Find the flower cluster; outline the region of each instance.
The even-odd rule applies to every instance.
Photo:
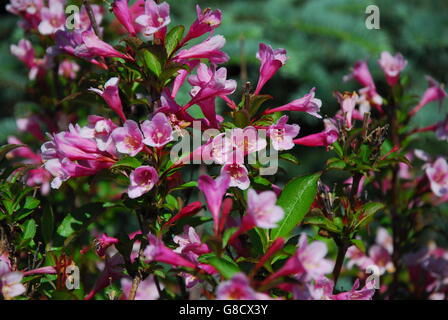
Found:
[[[303,96],[280,106],[265,92],[266,84],[288,62],[287,50],[261,43],[255,56],[259,63],[257,85],[238,86],[222,65],[230,59],[224,51],[225,38],[215,33],[222,20],[222,11],[196,7],[197,18],[188,28],[171,25],[170,6],[167,2],[114,0],[110,8],[115,18],[110,26],[101,26],[104,7],[87,4],[74,16],[72,26],[68,26],[64,0],[11,0],[6,9],[20,18],[20,25],[28,34],[38,33],[40,42],[32,45],[31,37],[11,46],[11,52],[27,66],[32,85],[38,87],[53,83],[52,97],[37,100],[46,106],[16,123],[22,135],[31,134],[40,146],[40,153],[11,136],[4,152],[9,160],[23,159],[18,168],[13,168],[1,191],[6,197],[14,197],[7,184],[15,184],[21,175],[27,187],[22,195],[0,207],[11,233],[19,224],[24,236],[7,239],[11,243],[18,239],[17,247],[33,249],[47,266],[20,271],[7,253],[0,252],[0,288],[6,300],[24,294],[34,281],[57,281],[56,290],[61,290],[65,268],[95,258],[99,274],[95,283],[84,283],[83,298],[157,299],[162,297],[185,298],[235,299],[366,300],[376,297],[394,299],[403,274],[408,271],[417,297],[447,298],[447,255],[444,249],[432,246],[419,252],[412,247],[418,218],[426,209],[448,201],[448,163],[442,155],[434,157],[409,145],[417,133],[433,131],[441,142],[448,141],[448,119],[424,128],[412,128],[412,118],[424,107],[434,101],[442,102],[447,95],[442,85],[429,77],[429,87],[415,104],[406,105],[402,78],[407,62],[401,54],[382,53],[378,63],[384,74],[384,87],[374,81],[366,61],[357,61],[347,80],[354,78],[362,87],[354,92],[334,92],[339,109],[332,117],[322,117],[322,103],[314,86]],[[283,159],[297,166],[297,148],[318,148],[330,155],[323,171],[296,177],[286,183],[273,173],[266,175],[270,159]],[[324,129],[310,134],[294,121],[297,112],[316,118]],[[102,222],[123,213],[132,223],[102,226]],[[368,270],[378,270],[377,276],[393,278],[382,285],[368,280]],[[35,218],[40,214],[42,240],[32,241],[37,229]],[[46,243],[45,250],[58,252],[51,258],[39,253],[41,241]],[[91,238],[93,245],[80,244],[79,233]],[[65,256],[78,245],[83,247],[64,264]],[[106,38],[109,33],[122,37],[115,46]],[[369,241],[365,230],[371,226],[377,239]],[[342,288],[338,280],[342,277],[354,284]],[[39,274],[38,278],[23,280],[23,274]],[[343,171],[343,179],[330,175],[335,171]],[[30,191],[39,189],[42,195],[27,196]],[[47,290],[27,295],[51,294]],[[46,52],[40,59],[36,52]]]

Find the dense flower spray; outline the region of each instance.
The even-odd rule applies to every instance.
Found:
[[[16,120],[18,131],[0,151],[0,165],[9,164],[0,170],[0,228],[0,291],[3,298],[53,298],[65,293],[64,284],[76,279],[67,270],[87,271],[77,298],[92,299],[269,299],[362,300],[376,298],[393,299],[400,295],[419,298],[444,299],[448,298],[447,251],[433,242],[417,247],[428,238],[419,235],[432,226],[427,215],[448,201],[448,167],[446,157],[413,149],[413,138],[424,131],[445,144],[448,138],[448,117],[422,128],[415,127],[414,116],[424,108],[430,110],[433,101],[442,104],[447,94],[443,85],[428,77],[429,85],[419,100],[412,99],[406,83],[407,61],[401,54],[381,53],[376,67],[383,70],[384,78],[376,83],[367,61],[357,61],[346,80],[355,79],[361,88],[334,92],[335,100],[323,102],[319,97],[319,83],[305,83],[306,95],[293,97],[284,104],[269,95],[267,84],[288,62],[287,51],[261,42],[254,55],[256,84],[239,84],[232,69],[221,65],[230,60],[219,27],[224,20],[221,10],[197,7],[195,18],[187,27],[176,25],[170,2],[147,0],[113,0],[108,7],[114,20],[110,26],[103,22],[104,6],[84,4],[71,29],[67,25],[66,0],[11,0],[6,9],[19,17],[26,36],[10,47],[12,54],[26,66],[36,106]],[[299,166],[304,148],[325,152],[324,167],[293,178],[283,161]],[[311,132],[304,117],[310,118],[320,126]],[[339,110],[331,114],[328,104],[338,106]],[[381,282],[369,278],[372,269]]]

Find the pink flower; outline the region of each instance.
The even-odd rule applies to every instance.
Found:
[[[158,290],[154,280],[154,276],[151,275],[139,283],[135,297],[135,300],[156,300],[160,298]],[[121,288],[125,297],[128,298],[132,285],[132,279],[128,278],[121,278]],[[162,284],[159,285],[163,288]]]
[[[116,150],[111,135],[112,131],[118,126],[114,122],[109,119],[93,115],[89,115],[88,118],[88,128],[92,130],[86,135],[95,140],[97,146],[100,151],[106,151],[110,154],[116,155]]]
[[[131,35],[135,35],[136,31],[134,27],[131,11],[129,9],[128,4],[128,0],[115,0],[112,5],[112,10],[114,14],[118,20],[125,28]]]
[[[145,120],[142,124],[141,128],[145,138],[142,143],[152,147],[161,148],[171,141],[173,140],[173,131],[170,122],[167,117],[164,113],[159,112],[154,115],[151,121]]]
[[[295,144],[307,146],[329,146],[335,142],[338,139],[339,133],[337,129],[331,121],[325,118],[324,122],[325,126],[325,130],[319,133],[313,134],[293,140]]]
[[[302,266],[308,278],[317,279],[322,276],[331,272],[333,268],[333,262],[324,258],[327,253],[327,247],[325,243],[320,241],[315,241],[308,245],[307,240],[306,234],[302,234],[299,240],[299,247],[296,253],[296,257]]]
[[[241,273],[237,273],[229,280],[221,283],[218,287],[216,293],[216,298],[219,300],[257,300],[257,295],[256,291],[251,288],[248,280],[245,274]]]
[[[284,216],[284,212],[281,207],[276,205],[277,197],[274,191],[265,191],[258,194],[255,190],[249,188],[248,192],[247,209],[247,216],[249,217],[253,224],[260,228],[267,229],[277,228],[277,223],[282,220]],[[243,217],[243,224],[245,221]]]
[[[31,115],[31,116],[23,118],[18,118],[16,119],[16,123],[17,129],[21,132],[25,132],[30,133],[36,138],[42,141],[46,139],[43,133],[42,134],[41,124],[38,116],[34,115]]]
[[[140,152],[144,147],[143,142],[143,136],[136,122],[132,120],[125,121],[124,126],[114,129],[111,135],[113,140],[119,153],[128,154],[131,156],[134,156]]]
[[[428,76],[427,78],[429,86],[424,93],[418,104],[409,112],[409,116],[413,116],[422,108],[429,103],[435,101],[440,101],[441,104],[447,95],[447,94],[441,85],[436,81],[432,78]]]
[[[94,287],[84,299],[84,300],[88,300],[92,299],[95,295],[97,293],[103,289],[107,287],[113,282],[123,277],[123,266],[125,263],[124,259],[122,255],[118,253],[110,253],[105,255],[106,259],[101,273],[99,277],[95,283]]]
[[[49,0],[48,7],[41,8],[41,17],[42,21],[40,23],[38,27],[38,31],[43,35],[47,35],[54,34],[58,30],[62,30],[64,27],[66,19],[64,9],[64,0]]]
[[[346,92],[342,93],[336,92],[335,94],[341,107],[341,111],[345,121],[344,121],[347,128],[347,129],[351,129],[352,127],[352,122],[354,115],[356,105],[358,100],[358,96],[356,92]]]
[[[294,144],[293,139],[299,134],[300,128],[298,124],[289,125],[287,124],[288,116],[284,115],[278,120],[276,124],[269,126],[268,134],[271,140],[272,145],[275,149],[280,151],[283,150],[289,150],[293,148]]]
[[[100,151],[97,146],[94,140],[87,138],[82,136],[79,130],[81,128],[70,125],[69,131],[59,132],[53,136],[54,140],[54,146],[58,153],[62,158],[66,158],[70,160],[99,160],[105,157]]]
[[[183,207],[175,216],[171,217],[169,221],[165,224],[167,225],[171,225],[175,222],[182,218],[192,216],[202,210],[202,203],[199,201],[195,201]]]
[[[217,70],[209,68],[205,64],[201,63],[197,70],[197,75],[190,76],[188,80],[193,87],[191,91],[192,99],[181,109],[185,110],[194,104],[198,104],[209,122],[211,127],[217,128],[217,118],[214,99],[217,96],[226,96],[233,93],[236,88],[236,80],[227,80],[227,72],[226,68],[221,68]]]
[[[219,221],[220,211],[224,195],[229,187],[230,183],[230,178],[228,175],[224,175],[217,177],[214,181],[210,176],[206,175],[201,175],[198,180],[198,186],[199,190],[203,192],[206,199],[207,205],[212,215],[214,222],[215,232],[219,226]]]
[[[180,235],[176,235],[172,240],[179,246],[173,251],[187,257],[190,261],[197,262],[197,258],[202,255],[210,252],[210,250],[206,244],[202,243],[200,238],[193,227],[186,225],[184,227],[184,233]]]
[[[190,72],[200,63],[200,60],[187,60],[182,63],[186,64],[189,68],[189,70],[184,69],[180,69],[177,73],[177,75],[173,83],[171,91],[171,98],[175,98],[180,88],[181,88]]]
[[[70,176],[63,170],[61,162],[59,159],[50,159],[44,162],[44,168],[53,176],[53,180],[51,182],[51,188],[56,189],[58,189],[62,184],[62,183],[70,178]]]
[[[220,50],[225,44],[225,39],[222,35],[217,35],[207,39],[200,43],[188,49],[181,50],[174,58],[175,61],[180,62],[184,60],[193,59],[208,59],[211,63],[216,64],[221,64],[228,61],[229,57],[225,53]]]
[[[96,253],[102,258],[105,254],[107,249],[111,246],[118,243],[119,241],[118,239],[113,237],[109,237],[106,233],[104,233],[95,238],[96,246]]]
[[[261,63],[259,71],[260,73],[258,83],[254,94],[259,94],[259,93],[265,84],[277,71],[280,68],[285,64],[287,59],[286,54],[286,50],[281,48],[282,49],[272,49],[272,47],[263,43],[260,43],[258,52],[256,56],[260,61]]]
[[[370,266],[374,264],[372,260],[363,252],[360,249],[353,245],[353,246],[349,247],[347,251],[346,256],[349,260],[347,264],[348,269],[350,269],[355,265],[364,270],[365,269],[369,266]]]
[[[442,197],[448,194],[448,165],[446,160],[442,157],[438,157],[435,162],[426,164],[425,167],[426,176],[427,176],[430,182],[431,189],[434,194],[439,197]]]
[[[242,164],[234,163],[230,163],[232,164],[225,164],[221,169],[221,175],[227,174],[230,178],[230,182],[229,187],[237,187],[241,189],[242,190],[246,190],[250,185],[250,181],[248,175],[248,171],[246,167]]]
[[[243,163],[245,155],[248,155],[266,148],[267,143],[265,138],[259,135],[257,129],[251,126],[243,128],[236,128],[231,131],[230,140],[231,145],[232,149],[232,153],[225,159],[227,163]]]
[[[103,41],[91,30],[83,31],[81,35],[82,40],[82,44],[78,46],[74,49],[74,54],[82,56],[86,54],[93,56],[122,58],[123,59],[132,60],[131,57],[120,52],[115,49],[110,45]]]
[[[203,10],[202,11],[199,5],[196,5],[197,18],[191,26],[187,34],[181,43],[185,43],[192,39],[197,38],[206,33],[212,31],[216,28],[221,24],[222,14],[220,10],[216,10],[212,11],[209,7]]]
[[[359,106],[359,110],[361,114],[362,117],[365,112],[370,112],[371,107],[373,107],[379,111],[381,113],[383,113],[382,107],[381,107],[383,103],[383,98],[377,93],[375,88],[369,87],[365,87],[359,90],[358,89],[359,97],[358,102]]]
[[[123,112],[123,108],[121,100],[119,94],[119,87],[118,89],[119,77],[112,77],[106,82],[104,86],[104,91],[96,88],[89,88],[88,90],[96,93],[102,97],[111,109],[117,113],[123,121],[126,121],[126,117]]]
[[[290,111],[296,111],[305,112],[309,114],[318,118],[322,118],[322,116],[318,113],[322,105],[322,100],[315,98],[315,88],[312,88],[308,94],[303,97],[299,99],[294,100],[282,106],[271,109],[265,111],[264,114],[269,114],[277,112]]]
[[[52,62],[51,55],[47,54],[41,59],[37,59],[35,56],[35,52],[30,41],[23,39],[19,41],[18,45],[11,45],[10,49],[12,54],[20,60],[27,66],[29,70],[29,74],[28,76],[30,80],[34,80],[38,76],[40,77],[44,75],[46,70],[52,66]]]
[[[131,198],[136,198],[151,190],[158,181],[158,173],[153,167],[149,166],[140,166],[133,171],[130,175],[130,185],[128,189],[128,196]]]
[[[181,266],[194,269],[196,268],[196,264],[184,258],[172,250],[165,246],[161,239],[158,238],[151,234],[148,234],[148,239],[149,243],[144,252],[145,261],[148,262],[156,261],[169,264],[175,267]]]
[[[0,254],[0,277],[5,274],[12,271],[11,264],[9,257],[7,253],[4,253]]]
[[[327,253],[327,248],[325,243],[320,241],[315,241],[308,245],[306,234],[302,234],[299,240],[297,252],[293,256],[289,258],[283,267],[265,280],[265,282],[275,279],[279,277],[294,274],[297,276],[302,276],[306,279],[318,279],[331,272],[333,268],[333,264],[330,260],[324,259]]]
[[[394,270],[394,266],[392,262],[392,258],[390,254],[387,250],[387,249],[377,244],[370,247],[368,254],[369,252],[369,258],[371,259],[372,265],[378,266],[380,275],[384,274],[386,271],[393,272]]]
[[[399,52],[393,57],[388,51],[383,51],[378,62],[381,67],[386,75],[386,79],[388,84],[393,87],[397,83],[399,79],[400,73],[406,66],[407,62]]]
[[[359,279],[357,279],[354,284],[351,290],[347,292],[343,292],[335,295],[332,295],[331,298],[333,300],[371,300],[375,292],[375,289],[371,288],[369,288],[366,286],[360,290],[356,290],[360,287]]]
[[[75,62],[66,59],[64,60],[63,60],[59,66],[58,73],[61,76],[68,79],[76,79],[76,75],[77,73],[80,69],[79,65]]]
[[[10,0],[10,3],[6,5],[6,10],[14,14],[19,15],[38,15],[43,6],[43,1],[41,0]]]
[[[169,4],[165,2],[158,4],[152,0],[146,0],[145,5],[145,10],[144,14],[137,17],[135,21],[139,24],[144,27],[143,33],[145,36],[149,36],[161,31],[171,22],[169,14],[170,14],[170,9]]]
[[[18,44],[19,45],[11,45],[10,49],[12,54],[25,64],[28,68],[32,68],[34,66],[35,62],[34,63],[35,57],[35,52],[33,47],[30,41],[25,39],[21,39]]]
[[[23,273],[18,271],[14,272],[10,272],[0,275],[0,286],[2,294],[5,300],[9,300],[15,297],[23,294],[26,290],[24,286],[21,282],[23,278]]]
[[[367,64],[365,61],[357,61],[355,65],[352,74],[348,76],[344,77],[344,80],[347,80],[353,77],[354,78],[364,87],[372,88],[374,89],[375,88],[375,84],[372,77]]]

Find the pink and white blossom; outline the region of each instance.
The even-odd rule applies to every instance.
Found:
[[[219,220],[222,202],[225,195],[230,184],[230,177],[227,175],[222,175],[214,179],[207,175],[201,175],[198,180],[198,187],[200,191],[204,194],[206,201],[208,207],[212,215],[214,222],[215,232],[219,226]]]
[[[116,112],[123,121],[126,121],[126,116],[124,115],[122,103],[119,94],[119,86],[118,88],[119,81],[119,77],[112,77],[106,82],[104,86],[104,91],[96,88],[89,88],[88,90],[96,93],[101,96],[112,110]]]
[[[322,100],[315,98],[315,88],[312,88],[308,94],[299,99],[294,100],[285,105],[281,106],[271,109],[266,110],[263,114],[271,114],[277,112],[290,111],[294,111],[305,112],[309,114],[318,118],[323,118],[319,113],[320,109],[322,105]]]
[[[111,135],[116,147],[118,152],[132,156],[134,156],[140,152],[144,148],[143,139],[143,135],[139,128],[138,124],[132,120],[127,120],[122,127],[115,128]]]
[[[123,26],[131,35],[135,35],[136,34],[136,30],[135,30],[131,12],[128,5],[128,0],[115,0],[112,4],[112,10],[117,19]]]
[[[183,60],[198,59],[207,59],[213,64],[221,64],[225,62],[229,59],[228,55],[221,50],[225,43],[226,42],[224,37],[220,35],[216,35],[211,37],[196,45],[195,45],[188,49],[183,49],[175,56],[174,60],[178,62],[182,62]]]
[[[236,187],[242,190],[246,190],[250,185],[250,181],[247,168],[242,164],[236,163],[228,163],[230,164],[225,164],[221,169],[221,175],[227,174],[230,178],[230,182],[229,187]]]
[[[260,73],[256,89],[254,94],[259,94],[261,90],[266,83],[286,62],[287,58],[286,54],[286,50],[282,48],[273,50],[271,46],[263,43],[259,43],[259,49],[256,56],[259,61],[260,59],[260,66],[259,73]]]
[[[216,298],[219,300],[257,300],[257,294],[255,290],[251,288],[248,280],[245,274],[241,273],[237,273],[229,280],[221,283],[218,287],[216,293]]]
[[[433,163],[429,163],[425,165],[425,169],[426,175],[430,182],[430,186],[432,191],[436,196],[440,197],[445,196],[448,192],[448,165],[446,160],[442,157],[438,157]]]
[[[141,127],[144,137],[143,143],[147,145],[152,147],[161,148],[171,141],[173,140],[173,130],[170,122],[166,115],[161,112],[157,112],[151,120],[146,120],[142,123]]]
[[[38,27],[38,31],[43,35],[48,35],[56,33],[56,31],[64,29],[65,22],[66,20],[64,8],[65,0],[48,0],[48,7],[43,7],[41,10],[41,17],[42,21],[40,23]]]
[[[166,27],[171,22],[169,14],[170,14],[170,7],[168,3],[164,2],[158,4],[153,0],[145,0],[145,10],[144,14],[137,17],[135,21],[144,28],[142,33],[146,36],[150,36],[155,34],[155,33],[163,31]]]
[[[287,124],[288,116],[284,115],[278,120],[276,124],[271,125],[268,130],[268,134],[270,138],[272,145],[275,149],[280,151],[285,150],[289,150],[293,148],[295,144],[294,144],[293,140],[299,133],[300,129],[299,125],[295,124],[291,125]]]
[[[212,10],[209,8],[202,10],[199,5],[196,5],[197,18],[190,27],[189,31],[185,37],[182,41],[182,43],[185,43],[192,39],[197,38],[208,32],[212,32],[215,29],[221,24],[222,14],[220,10]]]
[[[388,84],[393,87],[398,82],[400,75],[401,71],[407,66],[407,62],[399,52],[393,57],[388,51],[383,51],[378,62],[381,67],[386,75],[386,79]]]
[[[128,189],[128,196],[131,198],[137,198],[150,191],[158,181],[158,173],[153,167],[149,166],[140,166],[130,173],[130,185]]]
[[[283,219],[284,215],[284,211],[280,206],[276,205],[277,199],[275,192],[271,191],[264,191],[258,194],[255,190],[249,188],[247,198],[247,215],[250,219],[253,224],[259,228],[268,229],[276,228],[278,223]],[[245,221],[243,217],[243,224]]]

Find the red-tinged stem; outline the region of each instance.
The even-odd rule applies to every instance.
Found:
[[[271,246],[259,261],[256,265],[252,272],[250,273],[250,277],[253,277],[260,268],[267,262],[270,257],[278,251],[282,249],[285,243],[284,239],[282,238],[277,238],[273,243]]]
[[[340,244],[339,246],[338,244],[338,252],[333,272],[334,289],[335,291],[337,287],[337,283],[343,264],[344,260],[348,247],[348,246],[344,244]]]

